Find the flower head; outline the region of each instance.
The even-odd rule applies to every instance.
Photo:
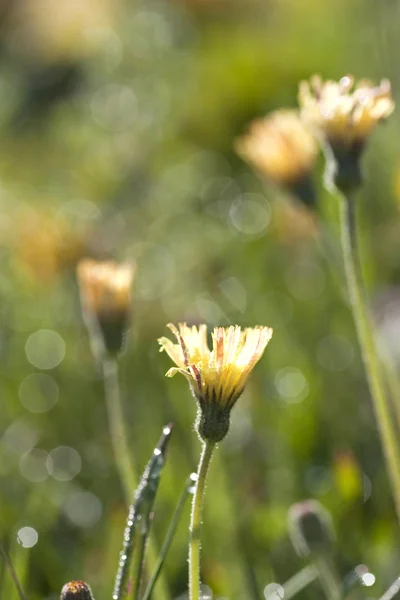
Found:
[[[299,92],[299,99],[302,117],[315,131],[324,145],[332,154],[337,163],[337,170],[342,170],[343,177],[360,177],[356,170],[363,149],[368,138],[378,123],[386,119],[393,111],[395,106],[391,93],[391,88],[389,80],[384,80],[376,87],[370,82],[362,79],[355,88],[353,77],[349,76],[343,77],[339,82],[329,81],[323,82],[319,76],[314,76],[310,82],[301,82]]]
[[[310,178],[318,153],[318,143],[308,127],[300,118],[298,111],[294,110],[278,110],[265,117],[252,122],[247,133],[236,140],[235,149],[242,158],[273,183],[286,188],[308,204],[313,202]]]
[[[390,82],[383,79],[378,87],[363,79],[353,90],[354,78],[350,76],[343,77],[339,82],[329,81],[323,82],[319,76],[314,76],[309,83],[304,81],[300,83],[299,99],[303,118],[321,135],[331,144],[337,144],[349,148],[356,144],[363,144],[378,123],[388,117],[394,111],[394,102],[392,98]]]
[[[243,391],[249,376],[252,370],[261,357],[272,335],[272,329],[261,326],[241,330],[240,326],[216,327],[212,334],[212,350],[209,349],[207,341],[207,326],[203,325],[190,327],[183,323],[177,327],[172,324],[167,325],[178,340],[176,344],[166,337],[159,338],[160,350],[165,350],[178,367],[170,368],[166,375],[171,377],[180,372],[187,378],[200,410],[198,428],[201,437],[214,441],[219,441],[225,437],[229,427],[229,413]]]
[[[84,259],[79,262],[77,269],[77,276],[80,289],[81,301],[85,318],[89,331],[97,349],[102,345],[109,353],[114,354],[120,352],[122,348],[125,334],[131,315],[132,287],[135,271],[135,265],[128,263],[117,263],[113,261],[97,261],[90,259]]]

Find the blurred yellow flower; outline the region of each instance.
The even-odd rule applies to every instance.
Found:
[[[56,277],[64,270],[75,266],[77,261],[82,255],[85,243],[85,234],[76,230],[65,220],[48,213],[37,213],[31,210],[23,210],[13,219],[13,226],[10,230],[10,240],[5,236],[4,243],[12,246],[15,264],[30,281],[40,285],[52,283]]]
[[[300,82],[299,97],[302,118],[313,127],[320,137],[325,140],[335,149],[361,149],[367,139],[377,124],[388,117],[393,111],[395,106],[391,92],[391,86],[389,80],[384,80],[377,86],[366,80],[361,80],[354,89],[354,79],[351,75],[343,77],[339,82],[331,81],[323,82],[319,76],[313,76],[310,82]]]
[[[273,182],[279,185],[290,186],[297,184],[310,175],[318,153],[318,145],[313,135],[300,118],[297,110],[278,110],[265,117],[252,122],[247,133],[236,140],[235,147],[238,154],[246,161]]]
[[[272,328],[259,326],[242,330],[239,326],[221,327],[216,327],[212,334],[212,350],[209,349],[207,341],[207,327],[203,324],[198,327],[194,326],[190,327],[183,323],[178,325],[179,329],[173,324],[168,325],[178,341],[177,345],[166,337],[159,338],[160,351],[165,350],[177,366],[170,369],[165,375],[171,377],[178,373],[183,374],[188,380],[192,391],[198,402],[203,418],[221,421],[221,415],[227,416],[235,403],[243,391],[252,370],[261,357],[272,335]],[[204,427],[200,434],[208,439],[213,436],[213,441],[220,441],[214,437],[220,434],[204,434]],[[216,414],[210,416],[209,407],[215,407]],[[222,437],[226,436],[229,421]],[[206,430],[210,429],[210,424],[206,422]]]
[[[98,261],[90,259],[82,259],[77,266],[77,277],[79,285],[82,306],[85,319],[89,332],[96,346],[98,346],[100,333],[106,349],[111,354],[117,353],[122,349],[124,338],[131,314],[132,288],[135,272],[135,265],[131,263],[118,263],[112,260],[104,261]]]

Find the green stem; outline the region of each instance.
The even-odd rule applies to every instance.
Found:
[[[207,475],[215,446],[212,442],[205,441],[203,447],[199,463],[197,474],[197,481],[193,499],[190,526],[189,559],[189,596],[190,600],[200,600],[200,536],[201,520]]]
[[[4,547],[2,542],[0,542],[0,553],[2,556],[5,564],[8,570],[15,587],[17,594],[21,600],[27,600],[21,584],[16,570],[10,556]],[[29,553],[23,548],[24,556],[25,561]],[[12,592],[11,594],[7,594],[8,597],[13,596]],[[26,565],[23,566],[26,567]]]
[[[342,197],[341,202],[341,223],[342,245],[347,283],[351,304],[353,316],[356,328],[363,361],[365,368],[384,453],[386,461],[398,518],[400,519],[400,483],[399,456],[395,431],[393,426],[391,414],[385,392],[385,387],[380,363],[375,344],[373,325],[366,302],[358,248],[354,197]]]
[[[133,495],[139,483],[139,479],[135,471],[131,457],[125,425],[125,418],[123,413],[119,381],[119,372],[117,359],[108,358],[102,362],[106,404],[109,426],[114,455],[119,473],[126,501],[128,506],[131,504]],[[154,542],[151,537],[148,541],[147,552],[149,567],[152,570],[157,561],[158,554]],[[158,587],[157,592],[159,600],[169,600],[170,596],[165,579],[161,574],[158,581]]]
[[[193,484],[193,480],[189,477],[178,501],[175,511],[171,520],[162,546],[160,552],[157,564],[151,578],[143,595],[142,600],[149,600],[154,589],[155,584],[163,566],[165,559],[181,518],[184,507],[185,507],[186,501],[190,493],[190,489]]]
[[[327,600],[339,600],[342,596],[342,592],[340,579],[336,573],[335,568],[330,557],[329,557],[322,554],[314,557],[313,562],[317,571],[319,579]]]
[[[132,495],[138,484],[138,478],[133,467],[125,427],[125,421],[122,408],[120,389],[119,383],[118,364],[116,359],[111,359],[103,361],[103,371],[105,390],[105,395],[110,433],[115,458],[126,500],[129,504],[131,503]]]
[[[289,600],[300,592],[306,587],[314,581],[318,576],[318,572],[314,565],[307,565],[283,584],[284,593],[283,596],[285,600]]]

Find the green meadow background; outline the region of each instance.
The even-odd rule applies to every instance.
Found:
[[[160,545],[186,476],[196,469],[201,444],[193,430],[195,407],[184,378],[164,379],[171,361],[158,351],[157,338],[167,333],[166,322],[273,326],[274,335],[233,414],[231,430],[212,463],[204,516],[202,573],[216,600],[246,600],[270,598],[266,585],[284,582],[306,564],[294,552],[287,533],[287,511],[295,501],[317,498],[332,514],[337,534],[335,560],[342,576],[364,562],[376,577],[375,586],[358,591],[359,598],[377,598],[400,573],[399,532],[373,413],[342,278],[340,256],[328,261],[319,241],[314,214],[261,180],[233,153],[233,142],[252,119],[280,107],[295,107],[298,81],[317,73],[335,79],[349,73],[375,80],[389,76],[397,98],[400,8],[396,0],[96,0],[2,0],[0,14],[0,532],[15,561],[30,600],[55,600],[63,583],[80,577],[90,583],[97,600],[110,598],[127,510],[110,444],[100,371],[93,360],[81,316],[75,274],[76,262],[83,256],[137,260],[131,337],[120,363],[124,406],[132,456],[138,470],[143,469],[166,422],[175,425],[155,508],[154,535]],[[361,242],[367,283],[382,339],[395,364],[400,362],[400,167],[399,112],[373,135],[364,159],[366,182],[360,201]],[[185,598],[187,580],[188,504],[165,566],[172,599]],[[318,209],[334,247],[338,242],[336,200],[321,188],[322,163],[317,169]],[[15,592],[1,565],[1,598],[16,599]],[[317,582],[301,593],[301,598],[321,598]]]

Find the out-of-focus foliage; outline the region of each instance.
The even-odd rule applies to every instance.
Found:
[[[255,176],[233,152],[233,142],[252,119],[282,106],[295,107],[298,81],[316,72],[334,79],[352,71],[357,77],[390,77],[397,97],[400,8],[392,0],[133,0],[3,0],[0,7],[0,213],[1,293],[0,528],[26,572],[30,599],[55,598],[63,583],[79,577],[89,582],[97,599],[110,598],[126,511],[109,438],[100,372],[94,363],[80,312],[75,275],[76,260],[84,256],[138,261],[131,342],[121,362],[126,419],[134,463],[142,470],[164,424],[172,420],[176,427],[155,508],[154,533],[161,542],[182,486],[198,461],[199,443],[193,431],[195,408],[184,381],[164,379],[169,358],[158,354],[157,337],[164,334],[167,321],[274,326],[273,339],[232,416],[231,432],[212,463],[204,518],[203,577],[218,598],[260,598],[266,585],[284,581],[304,565],[292,551],[286,527],[289,505],[308,497],[317,498],[332,514],[337,534],[336,559],[342,575],[359,563],[366,563],[376,575],[376,595],[399,574],[398,531],[376,426],[338,264],[332,268],[321,250],[313,216]],[[363,258],[370,295],[377,299],[382,333],[399,359],[397,287],[400,276],[400,178],[399,117],[395,114],[373,137],[365,161],[367,183],[360,201]],[[187,587],[187,513],[164,566],[173,598],[182,597]],[[320,189],[319,208],[334,243],[336,239],[336,201]],[[315,583],[304,596],[318,598],[321,592]]]

